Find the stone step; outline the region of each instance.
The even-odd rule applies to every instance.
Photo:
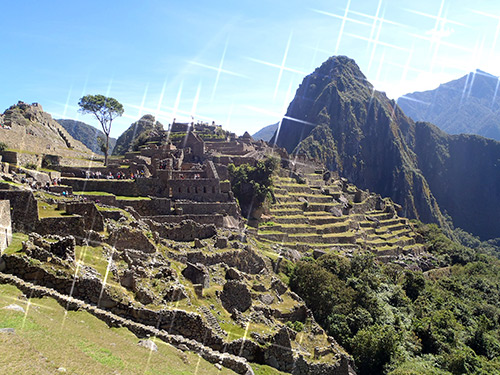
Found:
[[[298,234],[317,233],[317,231],[316,227],[306,224],[298,224],[294,225],[284,225],[273,226],[272,229],[273,231],[277,231],[288,234]]]
[[[386,227],[390,226],[402,224],[406,225],[408,224],[408,220],[405,218],[395,217],[395,218],[384,220],[379,221],[381,227],[382,226]]]
[[[325,225],[319,226],[316,227],[317,233],[320,234],[342,233],[349,231],[350,227],[350,220],[339,223],[330,223]]]
[[[270,231],[268,232],[264,231],[260,232],[259,230],[258,237],[261,240],[265,240],[273,242],[284,242],[288,241],[288,234],[282,232],[276,231]]]
[[[348,216],[340,216],[342,217],[332,216],[331,214],[328,216],[317,216],[319,215],[311,216],[309,217],[309,221],[311,225],[323,225],[339,223],[346,221],[348,218]]]
[[[346,233],[330,235],[302,235],[298,234],[294,235],[289,235],[288,238],[290,242],[302,242],[314,244],[319,243],[327,244],[344,243],[356,243],[356,238],[353,233],[346,232]]]
[[[395,224],[393,225],[380,227],[375,230],[375,233],[380,233],[380,234],[388,232],[393,232],[398,231],[404,229],[406,229],[408,225],[405,223],[406,224],[399,223],[401,224]]]
[[[277,224],[306,224],[310,223],[310,220],[306,217],[302,215],[298,215],[294,216],[287,216],[289,217],[283,216],[276,216],[271,220]]]
[[[281,189],[285,189],[288,193],[301,193],[312,194],[312,190],[311,189],[308,185],[298,184],[282,184],[276,186]]]
[[[305,203],[301,202],[280,202],[273,205],[273,208],[278,209],[294,209],[301,210],[305,207]]]
[[[222,329],[219,323],[215,317],[211,312],[206,306],[200,306],[198,309],[203,315],[207,321],[209,325],[218,335],[222,337],[227,336],[227,333],[223,330]]]
[[[370,211],[365,214],[365,216],[370,217],[374,219],[376,219],[380,221],[384,220],[388,220],[394,218],[394,214],[390,213],[386,213],[381,211]]]
[[[292,216],[304,214],[302,210],[294,209],[279,209],[271,208],[271,210],[270,211],[273,216]]]
[[[290,199],[291,198],[297,200],[300,198],[302,198],[306,200],[310,203],[323,203],[325,204],[334,202],[334,200],[332,196],[326,195],[320,194],[322,193],[316,194],[308,195],[297,193],[293,193],[289,194]]]
[[[288,195],[288,191],[287,190],[282,188],[274,187],[273,190],[275,195]]]
[[[306,211],[312,212],[311,211],[315,212],[320,211],[326,211],[326,213],[329,209],[336,208],[340,209],[342,212],[342,204],[338,203],[330,203],[326,204],[322,203],[310,203],[308,206],[307,204]]]

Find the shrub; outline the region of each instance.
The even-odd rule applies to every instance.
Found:
[[[28,169],[35,170],[37,169],[37,165],[34,163],[33,163],[29,162],[31,163],[26,163],[24,166],[24,168]]]

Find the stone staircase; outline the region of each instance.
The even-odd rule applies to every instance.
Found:
[[[198,311],[202,313],[208,324],[212,329],[215,333],[221,337],[223,337],[227,336],[227,333],[221,328],[219,323],[215,317],[211,312],[206,306],[200,306],[199,308],[198,306]]]
[[[298,184],[294,179],[287,177],[276,177],[274,181],[275,187],[274,191],[276,200],[270,211],[272,217],[270,221],[259,226],[257,236],[260,241],[271,243],[277,243],[287,247],[304,251],[318,248],[343,250],[365,248],[377,252],[381,250],[385,254],[391,253],[398,254],[402,252],[411,251],[416,246],[415,235],[408,220],[397,216],[393,212],[371,209],[363,209],[363,205],[370,207],[366,202],[353,203],[354,193],[347,191],[342,191],[339,184],[335,182],[330,185],[325,185],[321,174],[309,174],[305,176],[306,184]],[[348,200],[355,209],[350,210],[357,213],[349,213],[344,210],[344,205],[340,199],[341,195]]]

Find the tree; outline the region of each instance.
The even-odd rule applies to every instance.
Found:
[[[248,164],[243,164],[239,166],[232,164],[228,164],[228,169],[231,180],[232,190],[239,203],[241,209],[244,216],[250,216],[253,210],[262,206],[265,200],[272,192],[272,178],[273,172],[279,167],[279,161],[277,158],[268,156],[263,160],[257,162],[255,167]]]
[[[104,95],[86,95],[79,100],[80,112],[84,114],[90,113],[94,115],[100,123],[106,138],[103,152],[104,150],[105,159],[104,164],[107,165],[109,146],[109,138],[112,122],[115,118],[123,115],[124,111],[123,105],[113,98],[102,96]]]

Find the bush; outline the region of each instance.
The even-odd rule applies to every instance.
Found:
[[[229,164],[228,169],[231,178],[232,190],[239,203],[244,216],[248,216],[252,210],[261,206],[267,197],[271,195],[272,191],[272,175],[279,165],[278,159],[271,157],[267,157],[266,159],[258,161],[255,167],[248,164],[243,164],[237,167],[233,164]]]
[[[287,327],[294,330],[294,331],[298,332],[302,332],[304,328],[304,324],[302,322],[298,321],[293,322],[289,321],[286,324]]]
[[[33,163],[26,163],[24,166],[24,168],[28,169],[35,170],[37,169],[37,165]]]

